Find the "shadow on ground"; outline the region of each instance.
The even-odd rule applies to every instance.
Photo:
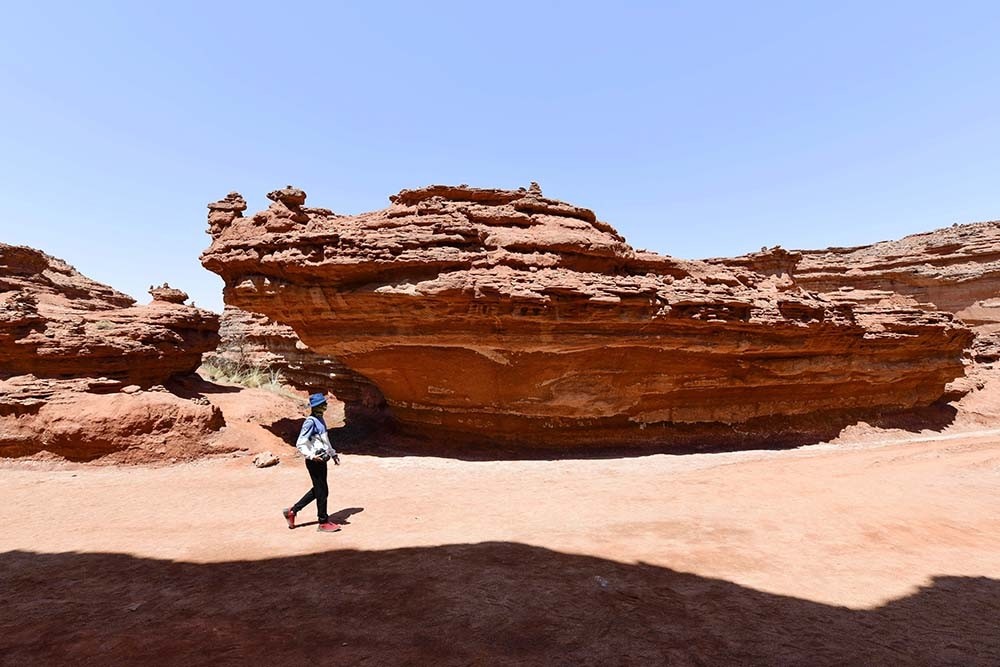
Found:
[[[352,522],[348,519],[353,515],[364,511],[364,508],[352,507],[354,508],[346,508],[330,514],[328,518],[330,522],[343,526],[350,525]],[[294,529],[299,529],[317,526],[319,522],[318,520],[311,521],[307,520],[301,520],[297,517]]]
[[[940,577],[913,594],[873,610],[855,610],[757,591],[728,582],[642,564],[632,565],[512,543],[485,543],[369,552],[346,550],[260,561],[194,564],[103,553],[40,554],[18,551],[0,554],[0,585],[5,599],[0,608],[0,664],[192,664],[549,665],[756,664],[779,665],[1000,665],[1000,581],[986,578]],[[317,536],[335,543],[341,534]]]
[[[942,401],[929,406],[902,411],[837,411],[793,417],[763,418],[739,425],[715,424],[667,424],[661,429],[651,426],[641,431],[644,440],[633,444],[603,445],[587,441],[607,442],[624,433],[641,433],[636,429],[619,425],[606,430],[608,440],[602,440],[598,423],[592,433],[580,430],[580,443],[559,448],[538,446],[530,442],[489,441],[487,433],[477,442],[466,432],[432,438],[407,432],[393,422],[390,411],[373,412],[346,405],[346,424],[339,428],[331,426],[330,439],[338,451],[384,457],[415,456],[436,456],[468,461],[600,459],[667,454],[719,453],[752,450],[786,450],[833,440],[847,427],[863,421],[874,428],[896,429],[912,433],[940,432],[955,422],[957,411],[953,405]],[[290,443],[294,441],[303,417],[282,419],[261,427]]]
[[[382,443],[392,436],[393,429],[389,417],[384,411],[370,409],[344,404],[345,415],[344,422],[339,428],[328,416],[327,421],[330,431],[331,441],[337,450],[354,453],[368,453],[381,452],[385,447],[375,443]],[[304,414],[279,419],[269,424],[261,424],[261,428],[271,433],[290,445],[294,445],[306,415]]]
[[[236,386],[218,384],[205,379],[196,373],[186,375],[176,376],[167,383],[167,388],[173,393],[184,398],[193,399],[202,397],[208,394],[222,394],[239,393],[243,388]]]

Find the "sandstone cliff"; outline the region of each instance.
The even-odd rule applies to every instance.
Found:
[[[349,217],[305,206],[306,194],[292,186],[270,193],[270,208],[245,218],[246,202],[236,192],[209,206],[210,248],[201,256],[204,265],[224,278],[226,302],[290,326],[316,353],[334,357],[381,389],[394,417],[405,430],[439,440],[453,434],[460,443],[511,443],[521,447],[648,446],[780,443],[824,433],[856,415],[926,405],[940,398],[946,384],[963,373],[963,353],[973,335],[948,313],[928,311],[909,304],[834,301],[800,288],[777,273],[682,260],[633,250],[611,226],[598,220],[593,211],[547,198],[536,185],[515,191],[439,186],[401,191],[384,210]]]
[[[177,457],[179,442],[195,450],[202,448],[206,436],[224,425],[219,411],[204,402],[183,399],[157,387],[154,392],[145,390],[195,370],[203,353],[218,345],[218,316],[183,304],[186,295],[165,285],[151,290],[155,299],[149,306],[137,306],[132,298],[83,276],[66,263],[31,248],[0,244],[0,456],[19,456],[46,451],[81,461],[132,448],[159,449]]]

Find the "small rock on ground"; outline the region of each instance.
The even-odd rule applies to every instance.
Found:
[[[268,451],[261,453],[254,457],[253,464],[258,468],[263,468],[277,465],[280,461],[279,457]]]

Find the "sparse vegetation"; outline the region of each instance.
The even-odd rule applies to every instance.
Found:
[[[250,388],[264,388],[277,391],[281,389],[283,377],[279,370],[257,365],[246,365],[221,357],[215,357],[202,365],[201,370],[206,377],[211,381],[235,384]]]
[[[250,388],[262,388],[284,395],[289,393],[283,389],[284,379],[280,370],[259,362],[250,353],[250,347],[245,336],[238,336],[224,342],[214,354],[204,362],[200,370],[205,377],[211,381],[234,384]]]

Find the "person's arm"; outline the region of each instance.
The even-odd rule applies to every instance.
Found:
[[[315,454],[313,450],[312,439],[316,432],[316,427],[313,419],[309,417],[304,420],[296,444],[296,448],[307,458],[314,458]]]
[[[316,438],[326,450],[328,457],[332,459],[336,465],[340,465],[340,460],[337,452],[332,445],[329,436],[329,432],[328,430],[322,433],[318,433]]]

